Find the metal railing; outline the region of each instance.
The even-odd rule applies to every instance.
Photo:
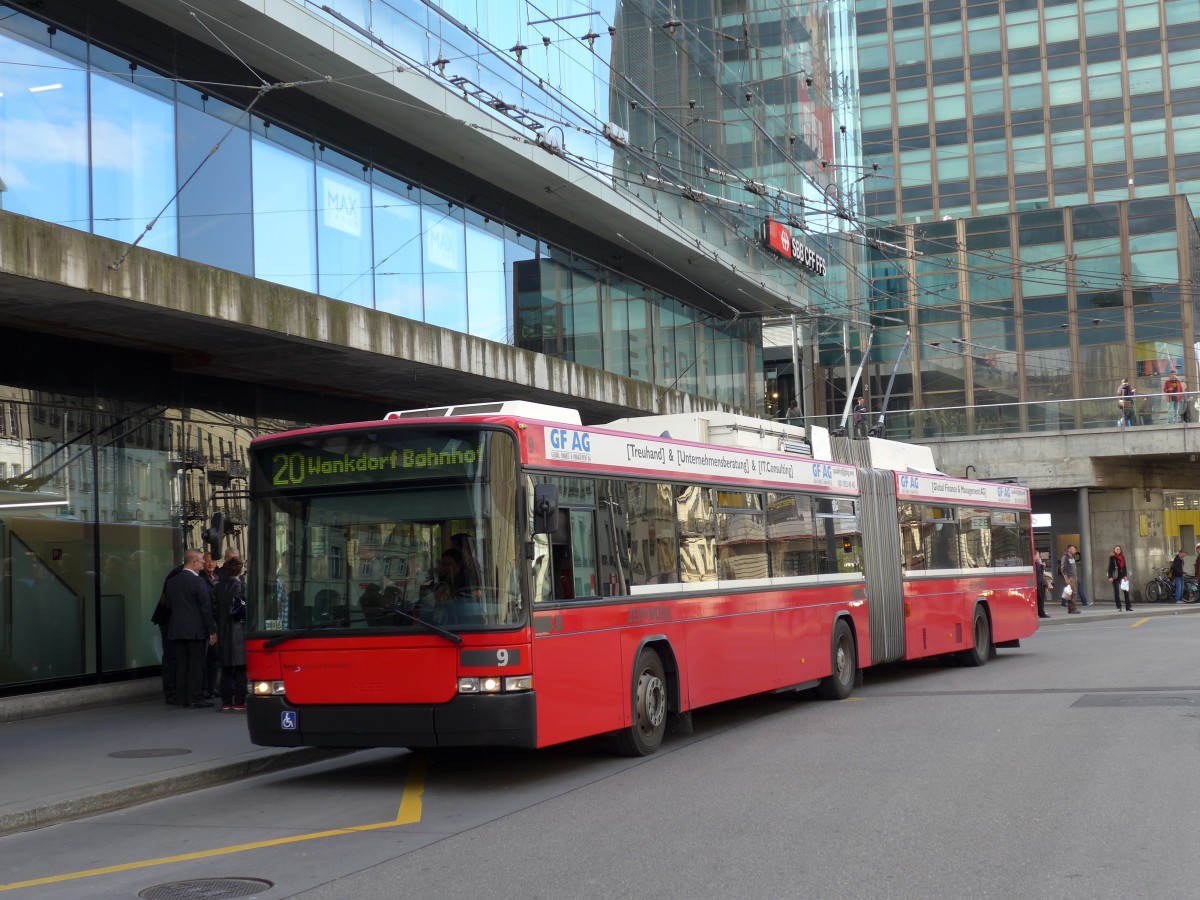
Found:
[[[1124,410],[1118,407],[1119,396],[1068,400],[1016,402],[968,407],[942,407],[923,409],[898,409],[887,412],[885,419],[885,437],[894,440],[918,442],[965,436],[994,436],[1127,427]],[[1186,392],[1178,402],[1171,403],[1168,394],[1140,394],[1133,397],[1132,425],[1138,427],[1156,426],[1171,427],[1200,424],[1200,392]],[[835,415],[792,418],[780,417],[776,420],[799,426],[814,425],[835,429],[841,424],[841,413]],[[860,422],[860,437],[878,423],[878,411],[873,411]],[[852,436],[856,434],[853,420],[848,420],[847,430]]]

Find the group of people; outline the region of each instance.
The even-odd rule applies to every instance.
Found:
[[[244,564],[237,551],[230,548],[219,567],[212,556],[197,549],[185,550],[183,562],[167,575],[151,619],[159,628],[162,639],[162,684],[166,704],[189,708],[212,708],[218,696],[223,710],[246,710],[245,610]]]
[[[1070,544],[1058,562],[1057,571],[1064,584],[1062,595],[1062,606],[1066,607],[1069,614],[1078,614],[1080,605],[1087,606],[1092,604],[1083,592],[1079,576],[1080,555],[1076,545]],[[1130,595],[1130,581],[1128,564],[1121,545],[1115,545],[1108,561],[1107,576],[1112,588],[1114,604],[1118,611],[1122,611],[1122,598],[1125,611],[1133,611]],[[1039,618],[1050,618],[1045,609],[1046,595],[1053,589],[1054,578],[1046,569],[1040,553],[1035,555],[1035,571],[1037,586],[1037,605]],[[1180,549],[1172,561],[1171,572],[1175,603],[1182,603],[1186,584],[1185,570],[1186,564],[1185,551]],[[1200,543],[1197,543],[1193,575],[1200,580]]]
[[[1186,586],[1186,577],[1184,573],[1186,566],[1185,552],[1181,547],[1172,562],[1171,571],[1171,576],[1174,592],[1174,603],[1183,603]],[[1193,577],[1200,582],[1200,543],[1196,544],[1196,557],[1193,567]]]
[[[1162,394],[1166,397],[1167,423],[1171,424],[1190,421],[1190,417],[1186,387],[1182,379],[1173,370],[1162,383]],[[1123,378],[1117,390],[1118,409],[1119,413],[1118,426],[1132,426],[1139,423],[1140,417],[1142,424],[1150,424],[1149,415],[1149,406],[1144,399],[1139,409],[1135,409],[1137,391],[1130,383],[1128,378]]]
[[[1067,608],[1068,614],[1081,614],[1080,606],[1090,606],[1091,602],[1084,593],[1079,576],[1081,557],[1076,545],[1070,544],[1057,564],[1057,571],[1064,584],[1061,605]],[[1126,611],[1132,611],[1129,589],[1128,569],[1122,547],[1117,544],[1109,558],[1107,576],[1112,585],[1114,602],[1118,611],[1122,610],[1121,599],[1123,594]],[[1037,585],[1037,606],[1039,618],[1050,618],[1045,609],[1045,596],[1053,590],[1054,576],[1046,570],[1041,554],[1037,553],[1035,557],[1035,574]]]

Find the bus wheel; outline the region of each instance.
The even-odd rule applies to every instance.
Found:
[[[838,700],[847,698],[852,692],[857,674],[855,645],[850,629],[844,620],[839,619],[835,625],[832,640],[831,675],[821,680],[817,688],[818,696],[824,699]]]
[[[987,616],[982,606],[977,605],[975,609],[972,628],[974,643],[972,648],[961,651],[958,656],[959,661],[962,665],[970,667],[977,667],[985,665],[990,656],[992,648],[990,626]]]
[[[666,676],[660,657],[653,649],[643,649],[639,656],[633,673],[632,692],[633,721],[631,726],[617,734],[617,749],[623,756],[644,756],[654,753],[660,746],[666,729],[668,706]]]

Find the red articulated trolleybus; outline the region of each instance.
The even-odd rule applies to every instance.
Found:
[[[728,414],[650,417],[585,428],[574,411],[521,402],[393,412],[381,421],[313,428],[259,438],[253,445],[250,613],[247,642],[250,738],[259,745],[347,747],[504,745],[533,748],[611,732],[623,753],[654,753],[669,725],[687,731],[694,709],[748,695],[815,688],[825,698],[846,698],[865,666],[945,654],[982,666],[998,646],[1014,646],[1037,629],[1028,489],[953,478],[934,472],[929,450],[873,439],[859,441]]]

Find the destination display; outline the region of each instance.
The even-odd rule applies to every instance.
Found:
[[[966,481],[938,475],[897,473],[897,497],[901,500],[966,504],[978,503],[1024,509],[1029,507],[1031,497],[1027,488],[1010,484]]]
[[[322,488],[445,478],[475,478],[483,468],[490,441],[496,438],[496,432],[447,431],[443,432],[394,428],[371,431],[322,435],[255,448],[255,487],[282,490]]]
[[[806,488],[849,495],[858,493],[857,470],[852,466],[750,450],[697,445],[645,436],[613,433],[585,428],[541,426],[531,426],[528,433],[536,438],[529,443],[530,464],[590,471],[673,477],[687,476],[696,480],[744,483],[784,489]]]

